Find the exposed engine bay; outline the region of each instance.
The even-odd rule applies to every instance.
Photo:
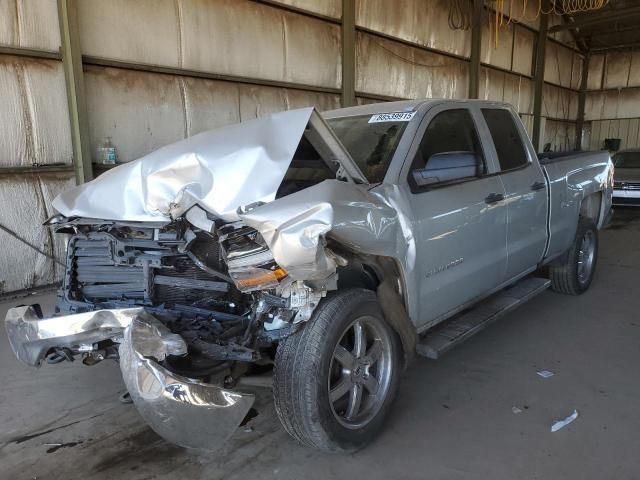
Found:
[[[170,356],[165,360],[171,370],[192,378],[229,380],[238,376],[232,370],[248,371],[249,363],[268,365],[272,359],[274,342],[292,333],[302,321],[307,320],[322,296],[326,295],[326,281],[321,288],[312,288],[303,282],[292,280],[284,270],[276,264],[260,233],[238,222],[216,225],[212,222],[213,232],[196,228],[182,218],[164,226],[119,222],[87,223],[77,219],[59,224],[56,231],[70,234],[67,250],[67,267],[56,309],[57,314],[70,314],[95,310],[143,307],[172,332],[181,335],[188,347],[188,355],[182,357]],[[85,363],[92,364],[105,358],[117,358],[117,349],[110,339],[101,345],[79,346],[81,351],[52,351],[47,361],[54,362],[81,354]],[[244,366],[234,366],[234,362],[246,362]]]

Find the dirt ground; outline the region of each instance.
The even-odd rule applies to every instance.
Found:
[[[223,450],[206,456],[196,456],[163,441],[142,422],[134,407],[117,401],[124,388],[117,364],[108,361],[88,368],[78,362],[32,369],[18,362],[11,352],[4,332],[0,332],[0,479],[187,479],[323,479],[342,478],[393,479],[640,479],[640,209],[618,209],[613,225],[601,234],[600,254],[596,277],[589,292],[580,297],[568,297],[546,291],[435,362],[419,358],[404,374],[394,410],[384,431],[369,447],[353,455],[326,455],[297,445],[278,424],[267,389],[257,415],[249,424],[252,428],[238,430]],[[47,294],[0,303],[0,317],[13,305],[39,302],[49,311],[55,295]],[[549,430],[554,420],[569,415],[576,408],[580,416],[568,426],[554,433]],[[554,377],[543,379],[535,373],[543,369],[554,371]]]

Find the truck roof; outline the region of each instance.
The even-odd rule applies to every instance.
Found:
[[[376,114],[380,113],[401,112],[408,112],[415,111],[423,107],[429,107],[443,103],[470,103],[494,106],[504,106],[511,107],[509,103],[483,100],[467,99],[455,99],[433,98],[431,99],[422,99],[375,103],[343,108],[322,112],[322,116],[326,118],[332,118],[348,116]]]

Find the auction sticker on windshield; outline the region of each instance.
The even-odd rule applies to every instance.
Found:
[[[390,122],[403,121],[409,122],[414,116],[416,112],[399,112],[389,113],[375,114],[369,119],[368,123]]]

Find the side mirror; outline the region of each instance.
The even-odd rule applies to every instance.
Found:
[[[430,157],[427,162],[425,168],[413,170],[412,174],[415,182],[418,186],[423,186],[460,179],[477,176],[481,169],[481,160],[475,153],[466,151],[455,151],[453,152],[444,152],[435,154]]]

